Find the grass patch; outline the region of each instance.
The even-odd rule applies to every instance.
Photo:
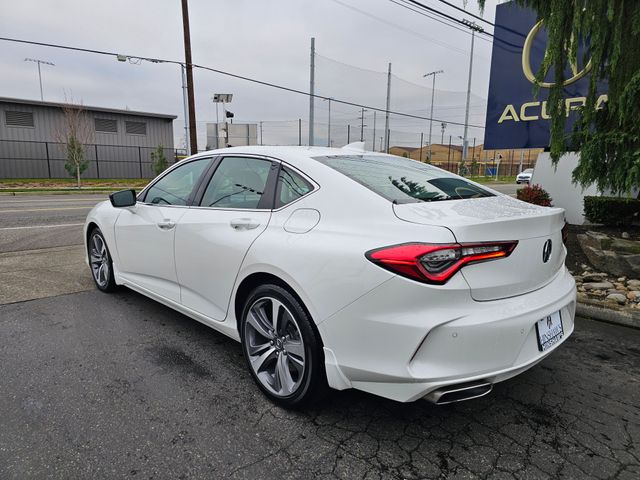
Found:
[[[471,176],[467,179],[474,181],[478,183],[487,184],[512,184],[516,183],[516,176],[499,176],[497,181],[495,177],[483,176]]]
[[[25,179],[0,179],[0,191],[4,192],[21,191],[68,190],[82,191],[90,189],[93,190],[116,190],[130,188],[142,188],[147,185],[150,179],[81,179],[81,189],[78,189],[75,179],[49,179],[27,178]]]

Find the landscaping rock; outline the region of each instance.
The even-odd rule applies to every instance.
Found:
[[[612,237],[602,233],[588,230],[585,234],[581,234],[577,236],[581,248],[591,263],[600,270],[616,276],[634,277],[636,278],[640,277],[640,241],[636,241]]]
[[[594,282],[584,283],[582,287],[586,290],[608,290],[613,288],[613,284],[611,282],[605,281],[603,282]]]
[[[588,274],[582,276],[582,280],[585,282],[600,282],[607,278],[608,275],[605,273],[586,273]]]
[[[627,232],[622,232],[621,237],[624,239],[629,239],[630,237],[629,233]]]
[[[623,305],[626,303],[627,299],[624,295],[617,293],[614,293],[607,295],[606,300],[613,301],[621,305]]]
[[[616,279],[618,280],[616,281],[621,282],[625,282],[627,280],[626,277],[620,277]]]
[[[627,280],[627,287],[634,290],[640,290],[640,280],[631,279],[633,280]]]
[[[636,301],[640,300],[640,291],[629,291],[626,296],[628,300],[636,302],[634,301]]]

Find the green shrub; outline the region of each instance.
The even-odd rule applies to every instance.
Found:
[[[552,200],[548,193],[539,185],[528,185],[521,189],[517,190],[517,198],[522,201],[533,204],[547,207],[551,206],[551,202]]]
[[[168,167],[168,163],[164,152],[164,148],[161,143],[151,154],[151,165],[152,169],[156,176],[161,174]]]
[[[640,200],[631,198],[584,196],[584,210],[585,216],[590,222],[610,226],[629,226],[640,211]]]

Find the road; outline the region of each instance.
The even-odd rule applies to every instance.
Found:
[[[400,404],[355,391],[336,392],[317,405],[298,412],[285,411],[268,402],[253,383],[237,343],[200,324],[125,288],[110,296],[95,290],[84,264],[80,225],[91,205],[103,197],[0,197],[0,379],[0,479],[49,478],[260,478],[268,479],[353,478],[382,479],[455,478],[475,479],[614,478],[623,480],[640,478],[640,331],[577,318],[575,332],[558,351],[523,375],[496,386],[490,396],[456,405],[438,407],[424,402]]]
[[[522,185],[512,184],[498,184],[494,185],[489,181],[486,185],[491,188],[500,192],[511,196],[516,198],[516,193],[518,189],[523,187]]]
[[[89,210],[97,203],[106,199],[106,195],[28,195],[6,196],[2,195],[0,199],[0,253],[73,245],[78,245],[82,243],[82,225]]]

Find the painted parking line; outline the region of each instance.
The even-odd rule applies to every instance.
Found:
[[[85,223],[75,223],[71,224],[67,224],[47,225],[32,226],[10,227],[6,227],[0,228],[0,231],[11,230],[31,229],[48,228],[72,227],[85,225],[83,224]]]

